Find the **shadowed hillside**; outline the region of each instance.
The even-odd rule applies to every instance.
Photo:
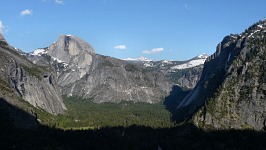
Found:
[[[175,86],[172,87],[172,91],[171,91],[169,96],[166,97],[163,103],[168,111],[171,113],[171,118],[172,122],[176,122],[177,123],[183,120],[183,116],[182,112],[178,111],[177,112],[177,107],[180,103],[188,94],[191,90],[185,90],[180,87],[175,85]]]
[[[138,126],[134,125],[126,128],[124,127],[108,127],[92,130],[68,130],[66,131],[47,127],[40,125],[37,128],[30,130],[14,128],[10,119],[9,114],[4,113],[1,106],[0,113],[0,132],[1,130],[0,139],[0,143],[1,149],[40,149],[47,150],[54,149],[59,150],[64,149],[68,150],[81,149],[124,149],[157,149],[159,145],[163,150],[174,149],[265,149],[266,143],[265,144],[266,133],[249,130],[228,130],[206,131],[198,128],[193,125],[189,124],[181,126],[169,128],[162,128],[156,129],[148,127]],[[3,105],[11,111],[16,112],[33,120],[36,120],[33,116],[26,113],[24,111],[6,103]]]

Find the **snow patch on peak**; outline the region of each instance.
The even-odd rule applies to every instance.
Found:
[[[31,54],[30,52],[31,55],[40,56],[43,54],[46,54],[48,52],[44,49],[38,49],[34,50]]]
[[[179,65],[171,67],[171,69],[177,69],[177,70],[190,68],[198,66],[204,64],[205,60],[206,59],[198,59],[196,60],[192,60],[186,63]]]
[[[199,55],[193,59],[185,63],[171,67],[171,69],[175,70],[179,70],[184,69],[191,68],[201,65],[203,65],[208,57],[208,55],[204,53],[200,55]]]
[[[153,61],[150,59],[146,58],[142,56],[141,57],[137,59],[140,61]]]
[[[202,59],[207,59],[208,57],[209,56],[205,53],[202,54],[197,56],[197,58]]]
[[[142,56],[139,58],[127,58],[122,60],[131,61],[153,61],[150,59],[146,58]]]
[[[264,26],[260,24],[256,26],[258,26],[258,27],[262,29],[263,27]]]
[[[127,58],[122,60],[131,61],[136,61],[138,59],[131,58]]]
[[[51,56],[51,57],[53,60],[58,62],[59,63],[65,63],[65,61],[63,61],[57,58]]]
[[[172,61],[170,60],[163,60],[162,63],[165,64],[172,64]]]
[[[148,62],[149,63],[144,63],[144,67],[153,67],[153,64]]]

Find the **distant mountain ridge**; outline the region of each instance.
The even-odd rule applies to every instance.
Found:
[[[153,61],[150,59],[146,58],[142,56],[139,58],[127,58],[122,60],[129,61]]]
[[[183,69],[192,68],[198,66],[203,65],[205,61],[208,57],[208,55],[204,53],[202,54],[197,56],[189,60],[185,61],[180,61],[168,60],[154,61],[150,59],[143,57],[143,56],[139,58],[127,58],[122,60],[129,61],[129,62],[131,61],[136,63],[138,62],[142,62],[145,68],[146,67],[154,67],[158,65],[159,64],[163,66],[165,65],[169,65],[172,70],[179,70]]]
[[[12,58],[16,56],[17,61],[17,68],[11,76],[17,79],[15,80],[6,76],[4,80],[13,87],[13,92],[24,100],[28,102],[36,108],[40,108],[52,114],[60,114],[65,112],[66,108],[63,102],[62,95],[84,98],[88,99],[96,103],[112,102],[117,103],[124,101],[142,102],[151,103],[157,103],[163,101],[170,93],[174,85],[178,85],[184,88],[193,88],[196,84],[200,77],[203,65],[199,64],[195,67],[171,71],[172,66],[190,62],[196,59],[204,59],[202,58],[195,58],[191,60],[182,62],[174,61],[152,61],[142,58],[137,61],[127,61],[97,54],[91,45],[76,36],[70,35],[60,35],[56,42],[45,48],[39,48],[30,53],[26,53],[7,44],[2,35],[1,37],[4,45],[2,51],[10,53],[6,56]],[[25,64],[18,63],[19,61],[28,62]],[[145,65],[150,62],[153,67]]]
[[[199,55],[189,60],[185,61],[162,60],[160,61],[153,61],[147,58],[141,57],[142,58],[132,59],[125,59],[125,60],[138,66],[146,70],[149,70],[163,72],[164,75],[170,78],[174,83],[183,88],[193,89],[196,85],[200,78],[203,67],[203,65],[205,61],[208,57],[208,55],[204,53],[204,54]]]

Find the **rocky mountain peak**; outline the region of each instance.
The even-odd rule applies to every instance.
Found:
[[[204,53],[199,55],[195,58],[198,59],[206,59],[210,56],[208,54]]]
[[[153,61],[150,59],[146,58],[142,56],[138,58],[127,58],[122,60],[129,61],[139,61],[143,62],[148,61]]]
[[[63,61],[68,62],[72,61],[70,60],[76,57],[83,57],[84,55],[88,55],[96,53],[95,52],[93,48],[90,44],[83,40],[75,36],[71,35],[60,35],[57,41],[51,45],[50,46],[48,49],[47,53],[51,56]]]
[[[64,83],[69,83],[74,82],[79,79],[83,77],[89,70],[90,67],[92,63],[92,55],[95,55],[95,52],[91,45],[85,41],[75,36],[71,35],[60,35],[57,41],[50,46],[48,47],[47,54],[52,57],[53,60],[55,60],[60,63],[63,63],[68,66],[68,69],[75,70],[75,73],[70,76],[68,77],[72,79]]]

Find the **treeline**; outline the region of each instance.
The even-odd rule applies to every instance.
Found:
[[[64,115],[59,115],[54,118],[53,126],[58,128],[73,129],[92,129],[109,126],[112,127],[116,126],[120,126],[127,127],[133,125],[148,126],[153,128],[172,127],[173,125],[171,118],[171,112],[167,111],[163,103],[152,104],[144,103],[124,102],[118,103],[104,103],[98,104],[91,101],[87,99],[83,99],[76,97],[64,97],[66,106],[68,110]]]

